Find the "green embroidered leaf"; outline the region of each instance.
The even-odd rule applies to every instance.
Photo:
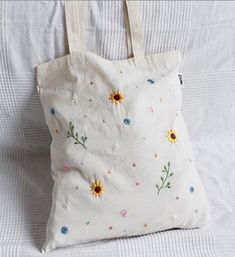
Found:
[[[69,125],[69,129],[67,133],[67,138],[71,138],[70,137],[74,139],[75,140],[74,144],[79,144],[83,146],[85,148],[86,148],[85,143],[86,139],[87,141],[87,136],[81,136],[80,139],[80,141],[78,137],[79,137],[79,135],[77,131],[74,136],[74,126],[70,120]]]
[[[160,191],[165,188],[169,188],[167,189],[171,188],[171,184],[170,186],[171,182],[170,181],[166,181],[172,176],[173,176],[173,172],[169,173],[170,169],[170,162],[167,163],[168,169],[165,164],[164,166],[164,168],[161,172],[165,173],[163,174],[165,175],[160,177],[162,182],[161,186],[157,185],[156,186],[158,194],[159,196]]]

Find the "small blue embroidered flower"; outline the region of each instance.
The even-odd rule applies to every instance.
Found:
[[[68,228],[64,226],[61,228],[61,233],[65,235],[68,233]]]
[[[154,80],[150,79],[149,79],[146,81],[150,84],[154,84],[156,82]]]
[[[192,194],[195,190],[194,186],[190,186],[189,190]]]
[[[50,113],[51,111],[51,114],[55,115],[55,108],[51,108]]]
[[[129,118],[125,118],[123,121],[124,124],[126,125],[130,125],[131,121]]]

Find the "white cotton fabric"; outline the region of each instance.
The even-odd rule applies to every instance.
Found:
[[[101,241],[53,251],[43,256],[70,257],[132,257],[184,257],[215,256],[228,257],[235,256],[234,242],[235,238],[235,192],[234,153],[235,97],[234,90],[235,76],[233,59],[235,39],[234,35],[235,5],[234,1],[141,1],[141,15],[144,27],[146,54],[159,53],[180,48],[182,55],[181,73],[183,73],[184,83],[182,90],[182,109],[195,154],[195,162],[208,195],[212,218],[209,225],[203,229],[175,230],[154,233],[143,236]],[[35,66],[68,53],[64,14],[64,3],[60,1],[0,1],[0,26],[0,88],[0,204],[0,255],[6,257],[37,257],[42,256],[40,251],[45,237],[46,222],[50,211],[52,183],[50,171],[49,148],[51,140],[44,118],[36,87]],[[122,1],[89,1],[89,20],[87,46],[89,50],[107,59],[116,60],[127,58],[126,35],[123,17]]]
[[[78,34],[75,40],[70,41],[76,32],[80,33],[83,28],[84,10],[76,9],[78,3],[67,2],[67,26],[79,25],[78,31],[68,28],[71,54],[41,65],[37,69],[39,91],[47,123],[53,139],[51,146],[52,176],[55,183],[53,190],[51,211],[47,226],[46,241],[43,248],[46,252],[55,248],[97,240],[146,234],[173,228],[193,228],[205,225],[208,219],[208,205],[206,196],[195,167],[193,154],[181,112],[181,87],[178,75],[181,59],[178,51],[146,56],[140,51],[141,33],[137,11],[138,6],[136,2],[127,4],[130,23],[131,41],[135,57],[120,61],[109,61],[89,52],[83,51],[79,52],[73,51],[77,43],[84,43]],[[119,94],[120,101],[113,96]],[[99,186],[98,192],[93,188]]]

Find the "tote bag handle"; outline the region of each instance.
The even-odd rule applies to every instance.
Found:
[[[65,1],[65,12],[67,33],[70,53],[73,52],[86,52],[86,32],[88,12],[88,1]],[[127,11],[127,31],[130,31],[127,34],[128,40],[131,44],[132,51],[134,57],[144,57],[143,39],[143,35],[141,19],[139,5],[139,1],[134,1],[124,0]]]

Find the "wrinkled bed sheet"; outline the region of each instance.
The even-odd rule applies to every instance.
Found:
[[[183,99],[183,111],[196,156],[196,163],[203,183],[208,194],[211,210],[211,220],[205,228],[191,230],[174,230],[137,237],[111,240],[56,250],[47,256],[116,257],[153,257],[235,257],[235,136],[234,132],[235,122],[235,2],[231,1],[180,1],[176,2],[162,1],[143,1],[141,5],[145,36],[145,48],[147,54],[179,49],[184,57],[181,69],[184,78]],[[46,61],[68,54],[63,2],[49,1],[0,1],[0,8],[0,257],[28,257],[41,256],[40,250],[45,236],[45,227],[50,208],[52,187],[53,183],[50,174],[49,145],[51,139],[43,117],[42,109],[36,89],[35,66]],[[109,59],[116,60],[126,58],[129,54],[126,45],[126,32],[124,22],[122,1],[90,1],[90,9],[87,46],[89,50]]]

